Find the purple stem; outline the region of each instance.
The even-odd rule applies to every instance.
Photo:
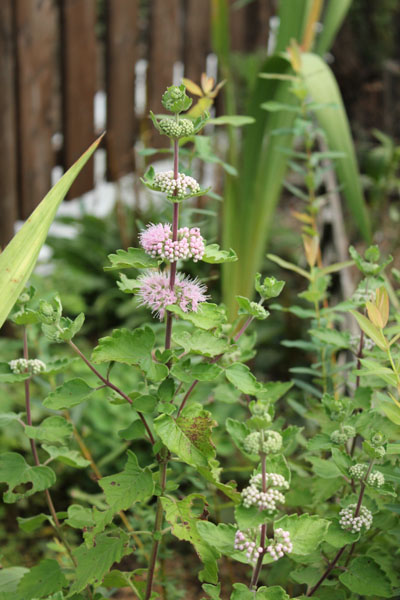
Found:
[[[263,523],[261,527],[260,538],[260,546],[262,549],[258,557],[257,562],[254,568],[251,580],[249,587],[250,590],[256,589],[257,587],[259,577],[262,567],[263,560],[265,553],[265,548],[267,525]],[[261,452],[260,456],[261,460],[262,476],[262,490],[265,494],[267,488],[266,487],[266,454]]]
[[[170,349],[171,345],[172,323],[172,318],[173,316],[171,312],[167,310],[166,317],[165,350]],[[172,235],[172,241],[176,241],[178,233],[179,213],[179,202],[173,202],[173,212]],[[178,140],[174,140],[174,179],[176,180],[178,177],[179,149]],[[172,262],[170,268],[170,280],[169,285],[171,290],[173,290],[175,285],[177,266],[177,262]]]
[[[80,357],[94,374],[103,382],[105,386],[111,389],[117,393],[128,402],[132,404],[131,398],[127,395],[119,388],[107,379],[101,375],[101,374],[92,364],[87,358],[74,343],[70,339],[69,344],[76,354],[78,354]],[[140,418],[146,430],[149,437],[150,442],[154,445],[155,441],[149,426],[144,416],[141,412],[137,411]]]

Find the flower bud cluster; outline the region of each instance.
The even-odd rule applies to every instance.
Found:
[[[256,454],[263,453],[267,454],[279,452],[282,446],[282,436],[278,432],[271,430],[265,430],[262,432],[252,432],[246,437],[243,443],[245,451],[251,454]]]
[[[174,173],[172,170],[156,174],[152,185],[157,188],[162,192],[166,193],[169,198],[174,196],[178,199],[182,199],[186,196],[193,194],[197,194],[200,190],[200,186],[195,179],[182,173],[178,173],[177,179],[174,179]]]
[[[287,555],[293,551],[293,545],[290,538],[290,533],[286,531],[281,528],[277,528],[274,533],[274,540],[268,540],[269,544],[266,548],[266,550],[275,561],[284,556],[285,552]]]
[[[273,513],[277,508],[278,503],[284,504],[285,498],[279,489],[283,489],[284,490],[289,488],[289,484],[285,478],[279,474],[273,473],[266,473],[266,492],[262,491],[262,474],[257,474],[251,477],[249,486],[243,489],[241,493],[243,504],[246,508],[253,506],[257,506],[259,510],[266,510],[270,513]]]
[[[368,467],[366,464],[357,463],[359,464],[354,465],[349,468],[349,473],[352,478],[360,480],[364,478],[366,474]]]
[[[176,242],[172,240],[172,230],[170,224],[159,224],[155,225],[153,224],[148,225],[147,229],[140,233],[140,242],[144,250],[154,258],[158,256],[164,260],[171,262],[175,262],[180,259],[185,260],[192,258],[194,262],[200,261],[204,253],[204,240],[198,227],[189,228],[185,227],[178,229]]]
[[[255,565],[260,555],[269,553],[271,557],[275,561],[284,556],[285,553],[289,553],[293,551],[293,546],[291,542],[289,532],[279,528],[276,529],[274,533],[274,538],[266,540],[266,545],[265,550],[260,544],[258,536],[261,526],[257,529],[259,530],[251,529],[244,532],[239,530],[236,532],[234,544],[235,550],[244,551],[246,552],[246,557],[251,563]]]
[[[188,119],[183,118],[177,122],[173,119],[164,118],[159,121],[158,125],[162,132],[170,137],[174,138],[178,138],[192,135],[194,132],[194,126],[192,122]]]
[[[385,482],[385,478],[383,474],[379,471],[373,471],[369,476],[367,480],[368,484],[374,487],[380,488]]]
[[[341,510],[339,514],[340,518],[339,523],[342,528],[353,533],[357,533],[361,531],[363,526],[367,532],[370,528],[373,520],[372,514],[368,509],[361,505],[360,511],[358,516],[356,518],[354,515],[356,508],[356,504],[352,504],[347,507]]]
[[[336,444],[344,444],[348,439],[353,438],[356,434],[354,427],[350,426],[343,426],[341,430],[337,430],[333,431],[330,437],[331,437],[331,441]]]
[[[21,358],[9,362],[9,366],[14,374],[19,374],[28,372],[33,375],[36,375],[46,370],[46,365],[41,360],[37,359],[28,359]]]

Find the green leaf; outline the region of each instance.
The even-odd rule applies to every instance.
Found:
[[[340,548],[348,544],[351,544],[359,540],[360,536],[360,533],[351,533],[341,528],[338,520],[333,520],[330,524],[329,528],[325,536],[325,541],[335,548]]]
[[[154,425],[156,431],[163,442],[171,452],[177,455],[180,460],[194,467],[208,467],[208,460],[214,458],[215,454],[215,449],[210,439],[211,435],[211,430],[214,424],[207,411],[202,411],[197,416],[181,416],[176,421],[169,415],[165,414],[161,415],[155,420]]]
[[[23,518],[21,517],[17,517],[18,524],[20,528],[27,533],[31,533],[39,528],[46,521],[50,521],[51,517],[42,513],[39,514],[32,517]],[[1,593],[0,596],[1,599]]]
[[[301,112],[300,106],[293,105],[291,104],[287,104],[271,100],[272,101],[268,101],[261,104],[261,108],[268,111],[272,112],[281,111],[289,111],[297,113]]]
[[[104,271],[118,270],[130,268],[140,269],[153,268],[157,268],[159,264],[158,260],[148,255],[143,249],[130,247],[128,250],[117,250],[115,254],[107,255],[112,265],[104,267]]]
[[[223,115],[223,116],[212,118],[208,121],[209,124],[220,125],[229,125],[235,127],[239,127],[250,124],[254,123],[256,121],[253,117],[242,115]]]
[[[261,588],[258,588],[255,598],[257,600],[290,600],[290,598],[283,588],[279,586],[266,587],[262,586]]]
[[[84,507],[80,505],[72,504],[68,508],[68,517],[65,522],[72,528],[81,529],[92,527],[95,523],[92,514],[92,509]]]
[[[75,450],[71,450],[67,447],[61,446],[63,447],[49,446],[43,443],[42,447],[49,455],[52,460],[57,460],[69,466],[76,468],[84,468],[90,465],[90,461],[85,459],[79,451]]]
[[[233,591],[230,597],[230,600],[254,600],[256,597],[256,593],[248,588],[249,587],[242,583],[234,583],[233,586]]]
[[[60,590],[68,585],[67,581],[57,561],[52,559],[43,559],[38,565],[33,567],[29,572],[25,574],[19,583],[17,590],[17,595],[24,600],[31,600],[45,597]]]
[[[2,568],[0,571],[0,600],[17,600],[17,588],[19,583],[23,576],[29,572],[29,569],[22,567],[11,567],[7,568]]]
[[[58,208],[76,177],[99,145],[103,136],[100,136],[61,178],[44,198],[0,255],[0,287],[2,291],[0,305],[0,327],[2,326],[13,306],[24,288],[25,284],[34,268],[41,248],[45,241],[48,230],[54,218]]]
[[[216,585],[208,584],[203,584],[202,588],[208,595],[210,599],[211,600],[221,600],[220,595],[221,590],[221,586],[220,584]]]
[[[298,555],[307,555],[313,553],[318,547],[324,538],[329,526],[328,520],[306,514],[300,516],[296,514],[287,515],[275,522],[275,527],[280,527],[285,530],[289,531],[291,540],[293,545],[293,554]]]
[[[192,353],[208,357],[213,357],[224,353],[229,347],[227,340],[223,338],[218,338],[210,332],[198,330],[192,333],[185,331],[173,334],[172,337],[173,341],[179,346],[183,347],[186,352],[194,352]]]
[[[204,568],[199,574],[200,581],[207,581],[211,583],[218,583],[218,578],[217,559],[221,556],[214,546],[204,541],[197,530],[197,524],[201,521],[192,512],[192,505],[196,500],[200,500],[205,507],[206,503],[204,497],[198,494],[192,494],[180,501],[165,497],[161,497],[162,505],[165,511],[166,520],[172,525],[172,532],[178,539],[190,542],[194,547],[200,559],[204,563]]]
[[[303,269],[294,264],[287,261],[275,255],[271,254],[267,254],[267,258],[273,262],[284,268],[297,273],[305,278],[311,281],[311,277],[309,273]]]
[[[0,363],[0,383],[14,383],[23,381],[27,379],[31,376],[29,373],[13,373],[8,363]]]
[[[221,523],[218,526],[211,522],[202,520],[197,523],[197,529],[202,539],[214,548],[221,554],[226,556],[230,556],[242,563],[246,563],[248,562],[243,552],[234,549],[234,542],[237,529],[233,525]]]
[[[0,414],[0,427],[6,427],[11,423],[18,423],[20,422],[22,413],[17,414],[17,413],[10,412],[8,413],[4,413]]]
[[[226,314],[224,308],[214,304],[206,302],[201,302],[197,311],[184,312],[181,308],[176,305],[172,305],[168,306],[168,310],[183,319],[192,323],[197,327],[207,330],[216,328],[224,324],[227,320]]]
[[[201,381],[211,381],[217,378],[222,372],[222,368],[215,364],[207,363],[202,363],[191,365],[190,359],[178,362],[172,366],[171,373],[178,379],[186,383],[192,383],[194,379]]]
[[[233,440],[235,444],[241,451],[241,452],[247,456],[251,456],[244,451],[243,447],[243,443],[245,439],[251,431],[245,422],[238,421],[233,419],[229,417],[226,421],[226,428],[229,434]]]
[[[29,438],[46,442],[55,442],[64,443],[66,438],[72,437],[73,429],[72,424],[66,421],[66,419],[58,415],[54,415],[44,419],[40,425],[36,426],[25,426],[25,433]]]
[[[332,151],[344,152],[345,158],[338,158],[335,162],[335,168],[338,175],[339,182],[342,186],[344,195],[355,222],[366,240],[371,240],[371,229],[368,215],[362,192],[360,176],[358,170],[354,146],[352,140],[350,128],[341,95],[335,78],[330,68],[321,57],[310,53],[304,53],[301,60],[301,70],[306,86],[313,101],[319,103],[334,103],[338,108],[327,107],[317,112],[316,117],[326,136],[328,148]]]
[[[157,398],[155,396],[147,395],[139,395],[133,399],[132,407],[139,412],[152,414],[153,413],[158,402]]]
[[[393,598],[392,589],[388,578],[378,564],[370,557],[363,556],[356,558],[351,562],[347,571],[339,575],[340,581],[352,592],[364,596],[377,596],[385,598]]]
[[[28,497],[37,492],[47,489],[53,485],[56,479],[53,471],[49,467],[43,466],[36,466],[32,467],[27,464],[22,456],[16,453],[5,453],[0,456],[0,482],[7,484],[8,488],[3,497],[5,503],[12,503],[22,498]],[[15,488],[23,484],[31,484],[31,487],[24,491],[16,491]]]
[[[270,313],[262,307],[262,305],[257,302],[251,302],[248,298],[241,296],[236,296],[236,299],[239,305],[239,309],[238,314],[251,316],[257,319],[262,320],[266,319]]]
[[[232,248],[228,251],[220,250],[218,244],[212,244],[206,246],[203,256],[201,260],[204,262],[211,264],[217,264],[234,262],[238,260],[238,258],[236,254]]]
[[[382,332],[370,322],[368,318],[354,310],[348,311],[355,317],[360,327],[375,343],[380,349],[385,350],[387,344],[386,343],[385,338]]]
[[[48,408],[54,410],[61,410],[68,409],[81,403],[95,390],[87,385],[85,381],[79,378],[77,378],[66,382],[48,395],[43,402],[43,405]]]
[[[229,366],[225,371],[226,378],[237,388],[242,392],[246,394],[256,395],[262,388],[261,384],[258,382],[247,366],[241,363],[237,362]]]
[[[325,343],[326,344],[331,345],[337,348],[349,348],[349,334],[346,332],[340,332],[336,330],[327,328],[320,328],[318,329],[313,329],[309,330],[310,335]]]
[[[145,428],[141,420],[138,417],[126,428],[118,431],[118,436],[123,439],[128,440],[140,439],[144,437],[146,433]]]
[[[263,299],[269,299],[274,298],[279,296],[286,282],[278,280],[274,277],[265,277],[263,281],[260,273],[257,273],[255,277],[255,289],[260,295]]]
[[[342,23],[346,16],[351,5],[351,0],[336,0],[334,3],[330,2],[327,5],[324,12],[323,25],[322,31],[319,34],[317,39],[315,51],[321,56],[328,52]]]
[[[146,326],[132,331],[125,329],[117,329],[113,331],[111,336],[101,338],[97,347],[93,350],[92,359],[95,363],[108,362],[113,361],[131,365],[139,364],[150,355],[155,342],[155,337],[154,333],[150,327]]]
[[[310,457],[306,459],[313,464],[313,470],[318,477],[325,479],[329,479],[338,477],[342,475],[341,472],[332,460],[328,460],[317,457]]]
[[[119,530],[118,537],[113,537],[103,534],[96,537],[96,545],[92,548],[87,548],[84,543],[76,549],[73,553],[77,563],[75,579],[70,591],[70,595],[82,591],[87,585],[92,584],[96,587],[100,585],[104,576],[110,569],[113,564],[120,561],[124,555],[128,554],[132,551],[128,547],[128,537],[123,531]]]
[[[147,500],[153,495],[154,489],[154,485],[151,470],[148,468],[143,469],[139,466],[137,458],[134,453],[129,450],[127,452],[128,458],[124,470],[120,473],[102,478],[99,482],[100,487],[104,490],[107,502],[112,509],[116,512],[130,508],[135,503]]]

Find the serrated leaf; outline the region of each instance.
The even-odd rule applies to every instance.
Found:
[[[342,475],[341,472],[336,465],[332,460],[328,460],[317,457],[310,457],[306,459],[313,464],[313,470],[318,477],[325,479],[329,479],[338,477]]]
[[[200,500],[205,506],[205,501],[204,497],[198,494],[192,494],[180,501],[165,497],[161,498],[162,505],[165,511],[166,520],[172,525],[172,532],[178,539],[190,542],[193,546],[200,559],[204,563],[204,568],[199,574],[200,581],[207,581],[211,583],[218,583],[218,575],[217,560],[220,556],[219,552],[211,545],[204,541],[197,530],[197,524],[201,521],[193,514],[191,509],[193,504],[196,500]]]
[[[189,360],[179,362],[173,365],[171,372],[177,379],[186,383],[191,383],[195,380],[204,381],[211,381],[217,378],[222,372],[222,368],[215,364],[207,363],[200,363],[195,365],[191,365],[191,361]]]
[[[280,527],[285,530],[289,531],[291,540],[293,545],[293,554],[298,555],[308,555],[315,551],[323,540],[329,526],[329,521],[316,516],[311,516],[307,514],[300,515],[294,514],[287,515],[275,522],[275,527]]]
[[[0,600],[15,600],[17,597],[17,588],[19,583],[23,576],[29,572],[29,569],[22,567],[16,567],[2,568],[0,571]]]
[[[203,254],[202,261],[210,264],[217,264],[234,262],[238,260],[238,258],[234,250],[230,247],[229,251],[221,250],[220,249],[218,244],[211,244],[206,246]]]
[[[40,203],[0,255],[0,287],[2,291],[0,305],[0,327],[2,326],[13,306],[24,288],[25,284],[34,268],[41,248],[45,241],[50,226],[61,203],[76,177],[99,145],[103,136],[100,136],[72,166],[61,178]]]
[[[353,593],[363,596],[377,596],[385,598],[392,598],[393,596],[391,584],[384,572],[376,562],[370,557],[365,556],[355,558],[350,564],[348,570],[344,573],[339,574],[340,581]]]
[[[157,268],[159,264],[158,260],[148,255],[143,249],[130,247],[128,250],[117,250],[116,254],[111,254],[107,256],[111,263],[111,266],[104,267],[104,271],[118,270],[130,268],[140,269],[153,268]]]
[[[22,456],[16,453],[5,453],[0,456],[0,482],[7,484],[8,488],[3,497],[5,503],[12,503],[22,498],[28,497],[37,492],[47,489],[53,485],[56,479],[53,471],[49,467],[43,466],[36,466],[32,467],[27,464]],[[15,491],[15,488],[23,484],[31,484],[31,487],[25,491]]]
[[[237,388],[242,392],[246,394],[256,395],[260,391],[262,390],[262,386],[256,379],[247,366],[241,363],[237,362],[229,366],[225,371],[226,378]]]
[[[174,313],[182,319],[191,322],[197,327],[207,330],[219,327],[227,321],[226,313],[223,307],[207,302],[201,302],[197,311],[184,312],[178,305],[171,305],[167,307],[169,311]]]
[[[199,414],[194,416],[181,416],[176,421],[169,415],[163,414],[155,420],[154,425],[156,431],[163,442],[171,452],[177,455],[180,460],[194,467],[207,467],[209,459],[214,458],[215,454],[215,449],[211,441],[211,431],[214,424],[207,411],[203,411]]]
[[[325,535],[325,541],[335,548],[340,548],[348,544],[351,544],[359,540],[360,536],[360,533],[352,533],[341,528],[339,521],[335,519],[331,522],[329,527]]]
[[[179,346],[183,347],[186,352],[194,352],[192,353],[208,357],[213,357],[224,353],[229,347],[227,340],[223,338],[219,338],[207,331],[198,330],[192,333],[185,331],[174,333],[172,336],[173,341]]]
[[[43,402],[43,405],[48,408],[54,410],[61,410],[68,409],[81,403],[94,391],[85,381],[79,378],[77,378],[66,382],[48,395]]]
[[[241,296],[236,296],[236,299],[239,305],[239,309],[238,314],[251,316],[257,319],[262,320],[266,319],[270,313],[265,309],[259,303],[250,301],[248,298]]]
[[[0,414],[0,427],[6,427],[11,423],[16,423],[20,422],[22,413],[18,414],[13,412],[7,412],[9,413],[4,413]]]
[[[68,517],[65,522],[72,528],[81,529],[92,527],[94,524],[94,520],[92,514],[92,509],[84,507],[80,505],[75,504],[71,504],[68,508]]]
[[[85,468],[90,465],[90,461],[84,458],[80,452],[76,450],[71,450],[67,447],[60,447],[43,444],[42,447],[49,455],[52,460],[57,460],[69,466],[76,468]]]
[[[202,539],[215,548],[220,554],[233,557],[237,561],[244,563],[248,562],[244,552],[235,550],[234,545],[235,536],[237,528],[230,524],[221,523],[217,525],[208,521],[199,521],[197,524],[197,529]]]
[[[145,428],[141,420],[137,418],[126,428],[118,431],[118,436],[123,439],[128,440],[140,439],[144,437],[145,433],[146,433]]]
[[[130,508],[135,503],[147,500],[153,495],[154,489],[154,484],[151,471],[149,468],[142,469],[139,465],[136,455],[128,449],[127,454],[128,458],[123,471],[114,475],[103,477],[99,482],[100,487],[104,490],[108,505],[116,512]]]
[[[128,537],[123,531],[119,530],[118,537],[113,537],[103,534],[97,536],[95,546],[88,549],[84,543],[73,552],[77,562],[75,580],[70,591],[70,595],[82,591],[87,585],[93,584],[95,588],[99,586],[104,576],[110,569],[113,564],[120,561],[123,556],[131,552],[128,546]]]
[[[29,572],[25,574],[19,583],[17,590],[18,597],[24,600],[31,600],[41,598],[57,592],[67,585],[67,581],[57,561],[52,559],[43,559],[38,565],[33,567]]]
[[[113,331],[111,336],[105,337],[100,339],[98,345],[93,351],[92,356],[92,360],[97,363],[113,361],[131,365],[138,364],[150,355],[155,342],[155,337],[154,333],[150,327],[146,326],[132,331],[125,329],[117,329]]]
[[[29,438],[46,442],[53,442],[64,443],[66,438],[70,438],[73,432],[73,427],[71,423],[67,422],[65,418],[58,415],[54,415],[44,419],[40,425],[36,426],[25,426],[25,433]]]

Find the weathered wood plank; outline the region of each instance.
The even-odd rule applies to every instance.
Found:
[[[180,0],[153,0],[151,4],[150,46],[148,76],[148,106],[154,113],[162,112],[161,97],[166,88],[173,83],[173,63],[181,58],[182,40],[182,34],[180,4]]]
[[[15,0],[15,19],[17,42],[17,68],[18,78],[17,107],[18,115],[20,216],[25,219],[49,190],[53,163],[53,155],[51,139],[53,133],[52,114],[52,105],[56,50],[56,10],[53,0]]]
[[[107,177],[113,182],[123,175],[134,170],[133,149],[136,122],[134,110],[135,64],[137,59],[138,21],[139,0],[107,0],[107,34],[106,67],[107,111],[107,134],[106,138],[107,160]]]
[[[185,0],[185,28],[184,51],[184,56],[185,76],[199,84],[200,80],[201,74],[206,71],[206,62],[207,54],[211,51],[210,32],[210,2],[204,2],[200,8],[198,0]]]
[[[64,135],[63,164],[65,169],[69,167],[94,140],[94,97],[96,90],[96,34],[95,30],[96,20],[96,0],[61,0],[62,47],[62,78],[63,100],[63,131]],[[79,196],[93,187],[93,159],[82,171],[71,189],[69,197]]]
[[[12,0],[3,0],[0,4],[0,132],[0,197],[1,207],[0,230],[0,247],[4,247],[13,236],[13,228],[17,215],[17,161],[16,122],[15,117],[14,44],[12,10]]]

